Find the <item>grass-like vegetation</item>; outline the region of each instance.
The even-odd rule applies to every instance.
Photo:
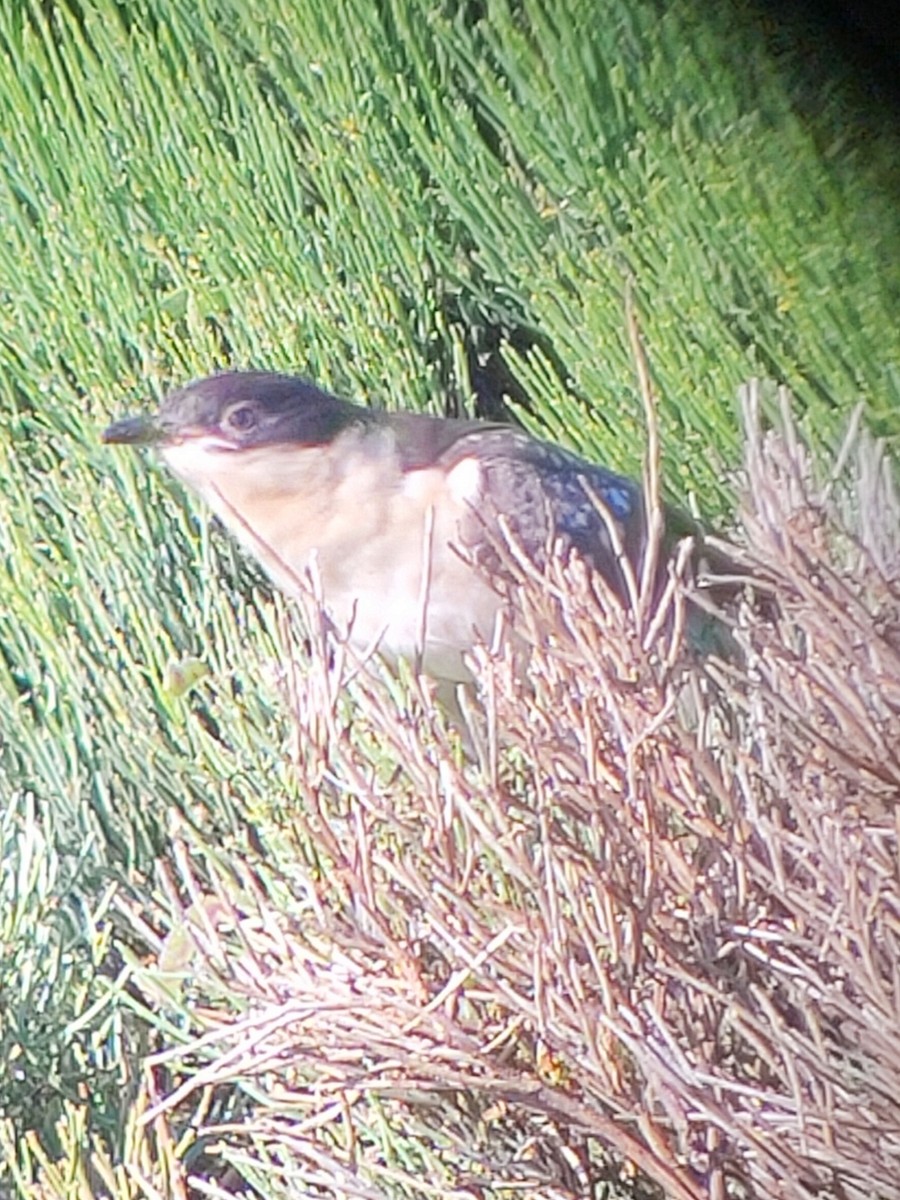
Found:
[[[666,494],[729,526],[742,443],[734,398],[743,379],[759,374],[790,382],[802,435],[827,456],[860,399],[870,428],[894,442],[900,432],[900,337],[895,145],[809,28],[760,23],[751,7],[640,0],[455,4],[207,0],[13,2],[0,7],[0,1116],[4,1119],[0,1195],[142,1195],[140,1172],[165,1194],[182,1169],[212,1177],[213,1137],[192,1146],[177,1118],[149,1151],[136,1130],[140,1113],[190,1073],[183,1063],[142,1075],[142,1055],[197,1036],[189,985],[152,1002],[135,974],[182,912],[217,887],[246,914],[256,890],[294,922],[348,896],[334,878],[336,806],[315,810],[316,792],[289,749],[302,726],[274,668],[287,637],[278,598],[156,466],[98,444],[109,418],[147,406],[168,386],[228,364],[298,371],[357,400],[437,411],[503,412],[618,469],[639,472],[645,444],[643,409],[622,314],[625,281],[634,280],[657,384]],[[520,1164],[564,1109],[522,1123],[516,1111],[433,1107],[418,1107],[375,1096],[361,1117],[349,1082],[331,1133],[362,1196],[460,1188],[495,1132],[505,1151],[490,1163]],[[337,1168],[280,1159],[272,1130],[302,1119],[298,1065],[277,1118],[262,1115],[258,1062],[220,1076],[203,1095],[212,1126],[256,1120],[254,1154],[243,1166],[265,1195],[315,1194],[312,1173]],[[368,751],[372,776],[340,775],[347,836],[356,836],[353,795],[391,780],[390,755],[324,696],[331,732]],[[573,1044],[542,1044],[529,1013],[512,1059],[531,1049],[545,1085],[568,1092]],[[194,689],[173,687],[169,666],[195,658],[208,669]],[[520,803],[531,785],[527,764],[505,782]],[[636,1069],[613,1032],[606,1032],[622,1073]],[[320,786],[336,788],[333,765],[322,762]],[[448,1068],[443,1089],[471,1081]],[[497,888],[513,886],[499,861]]]

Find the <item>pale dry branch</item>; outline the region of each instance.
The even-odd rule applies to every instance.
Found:
[[[173,926],[187,931],[192,1037],[151,1060],[172,1082],[144,1119],[173,1121],[200,1094],[253,1085],[244,1119],[208,1124],[237,1153],[325,1194],[479,1195],[506,1188],[543,1196],[587,1195],[598,1182],[635,1170],[671,1197],[900,1197],[900,896],[896,816],[900,774],[900,514],[884,456],[862,437],[846,444],[842,468],[820,485],[785,404],[780,432],[763,433],[755,391],[744,397],[748,439],[742,536],[727,551],[759,587],[725,612],[738,651],[728,660],[697,659],[677,634],[691,618],[686,552],[674,551],[671,587],[659,589],[645,621],[579,564],[550,559],[538,572],[509,543],[496,551],[516,598],[507,639],[472,655],[494,748],[483,769],[466,759],[426,680],[399,681],[375,663],[357,663],[312,605],[310,655],[302,654],[294,616],[283,622],[287,698],[294,716],[293,765],[303,803],[293,814],[295,903],[278,906],[256,869],[232,866],[227,875],[201,847],[177,854],[168,893]],[[430,1179],[385,1168],[370,1129],[375,1110],[426,1140]]]

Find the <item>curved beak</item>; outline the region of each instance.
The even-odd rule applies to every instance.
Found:
[[[122,419],[111,424],[103,432],[101,436],[102,443],[146,445],[151,445],[160,441],[163,436],[161,429],[153,418],[145,416],[136,416]]]

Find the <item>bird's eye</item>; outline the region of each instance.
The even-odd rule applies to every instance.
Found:
[[[257,422],[257,414],[253,407],[246,404],[234,406],[225,416],[223,423],[228,427],[238,432],[246,432],[254,428]]]

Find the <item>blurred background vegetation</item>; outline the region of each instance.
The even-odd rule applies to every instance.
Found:
[[[0,11],[0,946],[0,1110],[13,1146],[30,1131],[49,1154],[61,1153],[60,1115],[78,1111],[114,1147],[141,1026],[129,1017],[120,950],[112,946],[109,900],[115,885],[142,879],[165,848],[173,812],[233,853],[250,854],[292,792],[282,749],[289,730],[261,665],[276,656],[269,589],[154,465],[98,443],[107,420],[153,403],[167,387],[227,365],[297,371],[358,400],[444,412],[502,413],[619,469],[639,471],[644,444],[641,407],[622,318],[625,281],[633,279],[659,394],[667,491],[727,528],[740,443],[733,396],[753,374],[787,381],[797,396],[802,427],[816,444],[832,446],[860,399],[871,427],[895,442],[900,430],[898,159],[889,116],[868,98],[815,24],[746,6],[643,0],[338,1],[136,0],[132,3],[10,0]],[[187,695],[168,685],[167,663],[196,657],[209,672]]]

